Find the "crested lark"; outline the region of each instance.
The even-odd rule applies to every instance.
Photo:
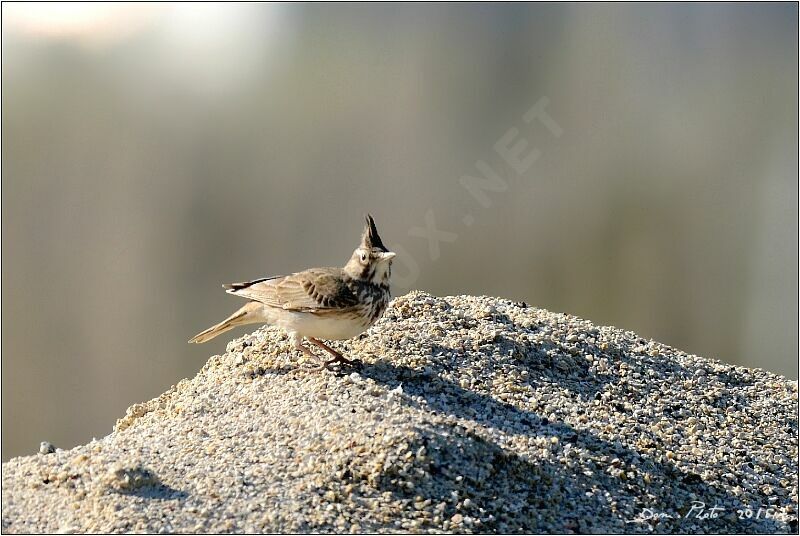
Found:
[[[380,318],[388,303],[390,296],[389,283],[392,259],[396,253],[388,251],[382,242],[372,217],[368,214],[360,245],[343,268],[313,268],[286,276],[276,276],[222,286],[227,292],[251,300],[227,318],[193,337],[189,343],[203,343],[237,326],[256,323],[265,323],[278,326],[288,332],[296,348],[316,359],[320,359],[302,342],[304,338],[332,355],[332,359],[322,361],[320,368],[326,368],[335,363],[350,364],[354,363],[319,339],[340,340],[353,338],[366,330]]]

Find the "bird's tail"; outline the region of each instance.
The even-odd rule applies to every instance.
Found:
[[[208,341],[223,333],[241,325],[257,323],[263,323],[267,321],[264,317],[263,312],[263,304],[253,301],[246,304],[223,321],[199,333],[187,342],[192,343],[203,343]]]

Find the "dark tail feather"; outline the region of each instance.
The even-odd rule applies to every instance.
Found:
[[[255,284],[272,279],[274,279],[277,277],[266,277],[250,281],[242,282],[227,284],[223,284],[222,287],[227,290],[239,290],[247,288]]]

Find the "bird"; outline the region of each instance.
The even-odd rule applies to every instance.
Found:
[[[382,316],[390,300],[390,281],[392,260],[397,253],[388,250],[382,241],[372,216],[368,213],[360,243],[343,268],[331,267],[312,268],[289,275],[268,277],[237,283],[222,285],[228,294],[248,299],[248,302],[224,320],[192,337],[188,343],[204,343],[238,326],[260,323],[277,326],[287,332],[295,348],[320,363],[317,369],[328,369],[333,365],[352,366],[356,363],[329,346],[323,340],[345,340],[358,336],[369,328]],[[330,359],[321,359],[304,343],[304,339],[331,355]]]

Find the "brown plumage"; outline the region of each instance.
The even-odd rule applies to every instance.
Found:
[[[393,253],[388,251],[381,240],[372,217],[367,215],[361,243],[343,268],[313,268],[286,276],[262,278],[246,282],[223,285],[228,293],[251,300],[225,320],[193,337],[189,342],[203,343],[237,326],[255,323],[267,323],[280,326],[290,334],[296,347],[308,355],[315,356],[302,342],[303,337],[334,355],[333,359],[323,362],[324,368],[335,362],[351,363],[341,355],[318,339],[338,340],[352,338],[369,328],[383,313],[390,297],[389,283]]]
[[[340,268],[313,268],[289,276],[266,278],[248,282],[223,285],[228,293],[247,298],[275,307],[296,311],[316,311],[328,308],[343,308],[357,305],[358,299],[347,281],[344,271]]]

